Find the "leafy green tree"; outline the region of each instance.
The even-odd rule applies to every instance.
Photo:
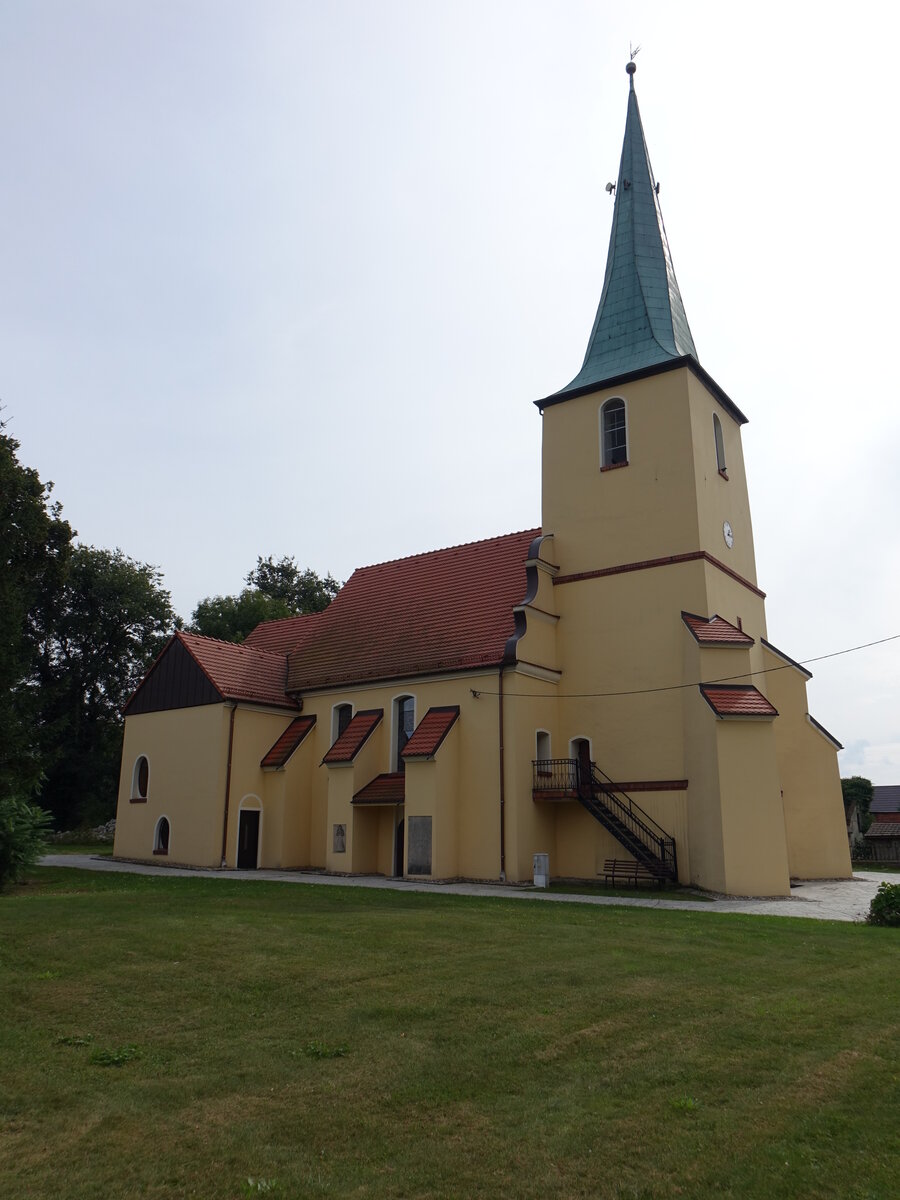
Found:
[[[47,813],[18,796],[0,796],[0,892],[11,882],[20,882],[27,870],[35,864],[45,848],[45,834],[51,819]]]
[[[284,557],[277,561],[270,556],[264,559],[258,556],[256,567],[244,578],[248,585],[238,596],[210,596],[198,603],[192,615],[191,630],[207,636],[240,643],[262,621],[322,611],[339,591],[340,583],[329,574],[322,578],[310,569],[300,571],[293,557]]]
[[[841,783],[846,816],[849,821],[855,806],[858,813],[859,824],[862,832],[867,830],[871,822],[869,811],[874,791],[872,782],[866,778],[857,776],[842,778]]]
[[[262,621],[295,615],[288,604],[281,600],[275,600],[261,592],[247,588],[237,596],[220,596],[208,597],[198,603],[192,615],[191,630],[206,636],[240,643]]]
[[[246,577],[246,584],[274,600],[284,601],[290,608],[292,615],[323,611],[337,594],[341,585],[329,572],[323,579],[310,569],[300,571],[294,558],[285,556],[276,562],[271,555],[265,559],[258,557],[256,566]]]
[[[171,633],[176,619],[158,569],[132,559],[119,550],[112,551],[77,545],[72,552],[66,577],[46,620],[36,672],[41,694],[40,729],[46,776],[41,799],[62,828],[108,820],[115,812],[122,733],[121,710]]]
[[[35,674],[40,651],[41,635],[48,613],[56,603],[67,569],[73,531],[61,515],[61,506],[50,499],[52,483],[43,483],[35,470],[22,466],[18,459],[19,443],[5,432],[5,423],[0,420],[0,797],[14,794],[30,798],[39,786],[42,770],[41,749],[38,737],[40,697]]]

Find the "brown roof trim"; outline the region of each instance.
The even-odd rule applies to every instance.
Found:
[[[686,778],[679,780],[648,780],[617,782],[607,785],[606,790],[625,793],[634,792],[680,791],[687,790],[689,782]]]
[[[780,658],[789,665],[795,668],[809,680],[814,675],[801,664],[779,649],[765,638],[761,636],[760,641],[763,646],[776,656]]]
[[[668,556],[610,567],[557,576],[553,579],[554,586],[568,583],[673,565],[702,560],[719,569],[759,597],[764,599],[766,594],[735,571],[706,551],[701,550],[677,555]]]
[[[808,712],[805,717],[809,723],[838,750],[844,750],[844,745],[822,725],[817,721]]]
[[[732,418],[740,425],[748,423],[748,419],[716,382],[691,355],[685,355],[661,363],[655,364],[593,383],[570,389],[566,389],[540,400],[533,402],[543,414],[544,409],[571,399],[596,392],[614,389],[629,382],[639,380],[680,368],[685,367],[700,380],[715,397]]]

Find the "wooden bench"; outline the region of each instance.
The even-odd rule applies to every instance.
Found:
[[[653,884],[660,887],[663,882],[662,877],[653,869],[635,860],[605,859],[602,875],[606,883],[616,886],[619,881],[629,883],[636,887],[640,884]]]

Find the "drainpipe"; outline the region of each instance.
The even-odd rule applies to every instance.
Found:
[[[500,812],[500,882],[506,882],[505,857],[505,779],[504,746],[503,695],[503,665],[499,669],[499,760],[500,784],[499,790]]]
[[[230,715],[226,776],[224,803],[221,860],[220,866],[223,870],[226,866],[227,832],[228,824],[232,762],[232,757],[236,704],[232,703]]]

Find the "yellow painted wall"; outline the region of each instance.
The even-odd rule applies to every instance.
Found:
[[[783,798],[791,877],[803,879],[822,878],[850,878],[851,866],[836,748],[807,721],[807,689],[804,675],[765,649],[766,665],[775,669],[768,674],[769,697],[782,714],[776,725],[776,747]]]
[[[118,803],[114,852],[117,857],[177,864],[219,867],[221,856],[230,708],[223,704],[135,715],[126,718]],[[134,764],[140,755],[148,757],[149,781],[147,803],[130,803]],[[158,820],[164,815],[170,822],[169,854],[162,860],[153,855],[154,835]]]

